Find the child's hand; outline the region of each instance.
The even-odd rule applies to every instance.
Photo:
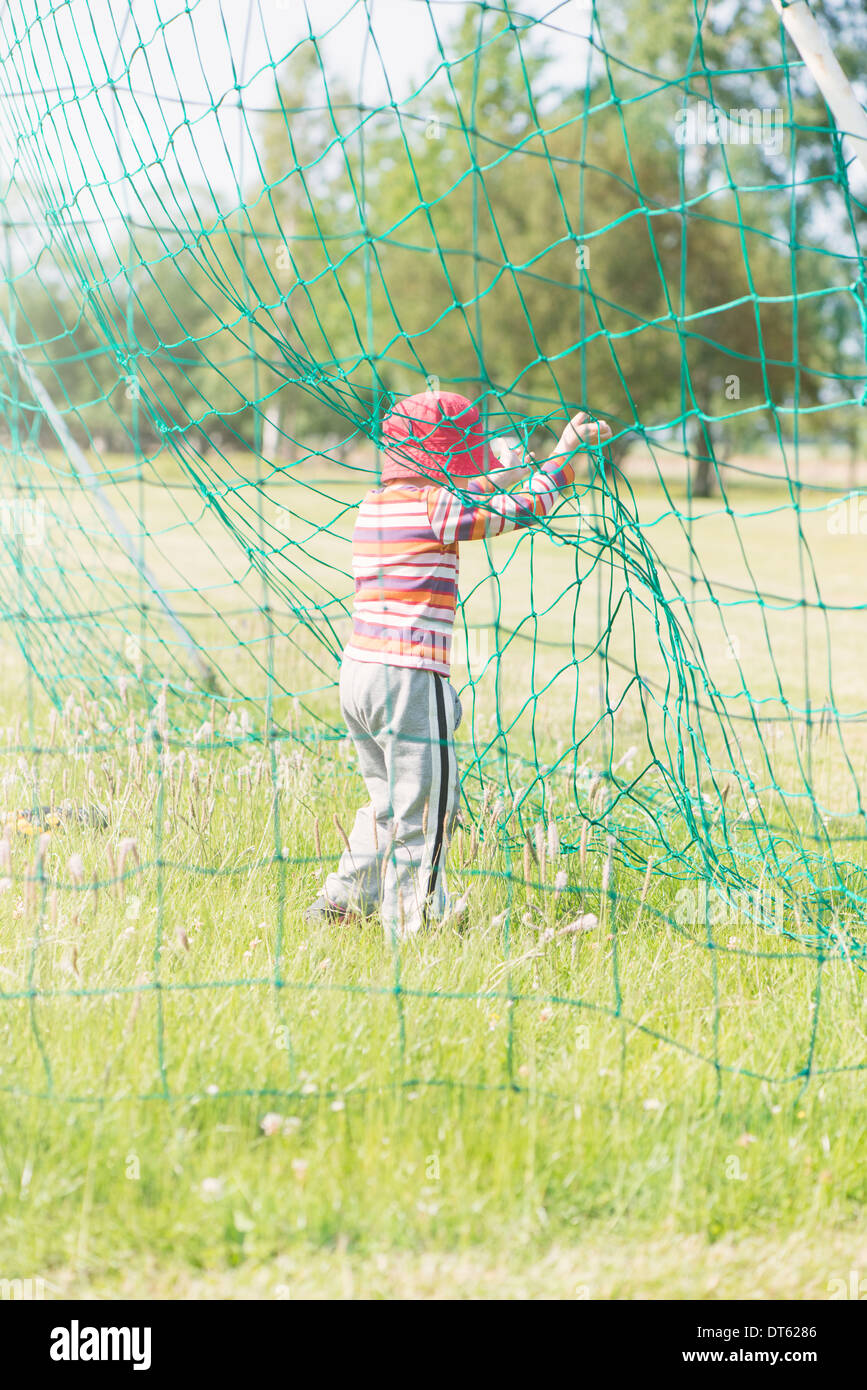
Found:
[[[612,438],[612,431],[605,421],[593,421],[586,412],[578,412],[570,421],[561,435],[557,448],[557,453],[571,451],[582,446],[602,447]]]
[[[507,440],[498,438],[491,441],[491,450],[501,466],[488,472],[488,479],[499,489],[506,489],[517,482],[522,482],[532,475],[534,455],[510,446]]]

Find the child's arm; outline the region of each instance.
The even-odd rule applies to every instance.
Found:
[[[554,453],[540,464],[530,483],[529,490],[517,493],[491,492],[483,505],[466,505],[458,496],[441,487],[428,492],[428,513],[433,532],[443,544],[492,536],[531,524],[551,511],[560,492],[574,481],[574,470],[569,458],[576,448],[595,444],[604,445],[611,436],[611,430],[604,422],[594,423],[583,412],[573,417],[561,435]],[[485,476],[492,480],[499,473],[513,470],[497,470]]]

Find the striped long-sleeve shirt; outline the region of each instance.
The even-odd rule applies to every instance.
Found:
[[[344,651],[356,661],[426,669],[449,676],[451,641],[458,594],[459,542],[494,536],[528,525],[551,512],[560,491],[574,482],[574,467],[568,462],[544,467],[532,478],[528,490],[515,493],[496,492],[484,475],[468,484],[468,489],[480,494],[479,504],[470,504],[446,489],[433,485],[414,485],[396,482],[371,490],[361,503],[354,531],[352,558],[355,587],[352,634]]]

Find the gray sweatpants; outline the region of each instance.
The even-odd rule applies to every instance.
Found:
[[[461,717],[460,701],[448,679],[428,670],[359,662],[345,654],[340,673],[340,704],[371,801],[359,811],[337,870],[326,878],[325,896],[343,908],[380,913],[387,935],[401,937],[415,933],[426,921],[442,916],[446,908],[445,857],[459,803],[459,782],[453,735]]]

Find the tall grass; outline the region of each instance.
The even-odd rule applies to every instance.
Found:
[[[625,862],[600,818],[592,823],[552,787],[544,801],[556,810],[518,829],[508,801],[491,788],[457,832],[449,863],[455,910],[444,923],[396,947],[374,920],[308,929],[300,915],[341,847],[341,832],[362,792],[348,751],[332,742],[266,745],[200,725],[184,737],[163,708],[149,732],[141,715],[70,700],[61,715],[36,708],[31,745],[13,721],[0,771],[6,826],[0,845],[0,1277],[45,1278],[50,1288],[147,1294],[198,1288],[206,1270],[216,1292],[251,1289],[279,1298],[303,1287],[329,1293],[328,1251],[356,1293],[416,1286],[425,1251],[443,1258],[441,1281],[500,1266],[502,1290],[520,1269],[543,1292],[547,1267],[560,1293],[589,1288],[563,1251],[587,1250],[600,1293],[655,1290],[679,1242],[705,1282],[710,1246],[748,1237],[773,1252],[805,1230],[813,1243],[797,1257],[803,1290],[819,1291],[834,1275],[825,1246],[844,1251],[865,1197],[863,972],[850,954],[770,931],[736,900],[721,913],[683,911],[685,886],[702,905],[702,884]],[[641,1242],[659,1253],[631,1276],[600,1261],[600,1249]],[[322,1272],[309,1284],[305,1260]]]

